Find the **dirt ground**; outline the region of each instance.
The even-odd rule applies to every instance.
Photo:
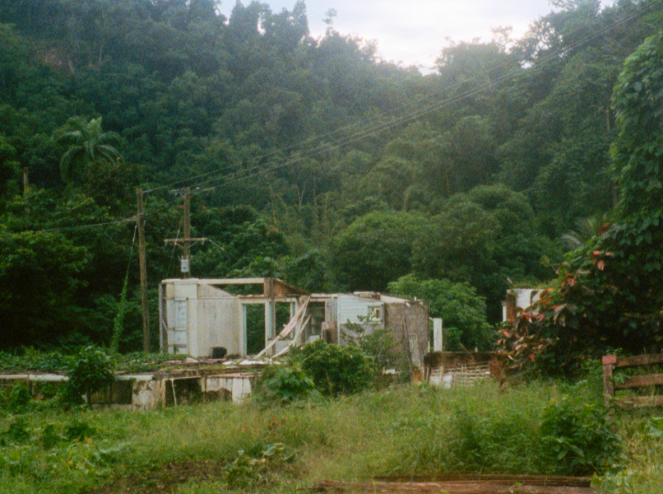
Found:
[[[595,490],[588,486],[590,479],[528,477],[524,476],[517,479],[510,476],[448,476],[449,478],[426,479],[422,478],[405,480],[398,478],[389,479],[384,478],[371,482],[356,483],[327,481],[318,483],[311,488],[311,492],[324,492],[347,493],[357,492],[390,493],[409,492],[413,493],[442,492],[453,494],[593,494]],[[165,494],[175,492],[180,485],[190,481],[202,481],[218,479],[224,476],[224,466],[228,463],[215,461],[192,461],[167,464],[157,469],[113,480],[103,487],[88,492],[87,494]]]
[[[180,462],[167,464],[157,469],[113,480],[105,486],[88,492],[87,494],[153,494],[157,493],[164,494],[175,492],[178,486],[189,481],[204,481],[222,477],[224,467],[227,463],[212,461],[197,461],[195,462]]]

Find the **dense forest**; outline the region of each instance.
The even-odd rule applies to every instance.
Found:
[[[157,321],[156,285],[161,279],[179,276],[179,252],[163,240],[182,236],[182,187],[192,188],[192,236],[211,239],[193,248],[192,276],[278,276],[309,291],[384,290],[431,299],[431,314],[444,317],[454,347],[484,348],[493,344],[491,324],[500,320],[505,291],[512,286],[546,286],[554,282],[565,256],[608,225],[620,200],[617,136],[613,90],[627,58],[663,25],[661,0],[619,0],[604,9],[597,0],[553,0],[551,14],[534,21],[523,39],[512,40],[509,29],[495,29],[493,41],[458,41],[440,51],[435,72],[427,75],[380,59],[372,42],[336,32],[331,15],[324,37],[311,37],[304,2],[299,0],[290,11],[273,12],[266,3],[237,4],[228,19],[218,12],[215,0],[0,0],[0,348],[74,346],[90,342],[109,344],[114,327],[123,326],[122,351],[141,348],[136,231],[136,187],[145,188],[147,249],[152,321]]]

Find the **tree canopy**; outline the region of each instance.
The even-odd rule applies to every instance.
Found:
[[[177,275],[178,253],[162,241],[181,235],[181,187],[192,187],[192,234],[212,240],[193,249],[193,276],[274,274],[310,290],[383,290],[409,274],[431,287],[431,297],[444,292],[466,296],[476,329],[499,321],[505,290],[510,286],[555,284],[556,273],[581,273],[584,261],[598,267],[598,257],[562,258],[566,246],[559,240],[585,218],[605,218],[613,227],[584,253],[603,252],[601,276],[628,279],[629,288],[615,293],[628,305],[620,314],[650,314],[660,293],[652,283],[660,266],[659,235],[661,108],[656,61],[663,10],[658,0],[622,0],[602,9],[597,1],[557,1],[553,12],[536,20],[522,39],[512,39],[508,29],[497,29],[493,40],[457,40],[442,48],[433,74],[379,59],[375,43],[336,31],[330,19],[326,33],[315,38],[309,30],[304,1],[277,12],[262,2],[238,2],[228,18],[218,12],[214,0],[86,0],[37,0],[26,2],[0,1],[0,248],[4,251],[0,268],[6,329],[2,346],[108,343],[121,297],[127,313],[120,349],[133,349],[140,331],[134,230],[136,186],[145,189],[150,310],[156,315],[156,282]],[[654,318],[642,323],[656,334]],[[466,340],[464,345],[483,347],[484,343]],[[28,188],[22,185],[25,168],[29,175]]]
[[[548,363],[559,369],[569,369],[578,353],[598,354],[618,347],[632,353],[660,352],[663,347],[663,336],[661,328],[663,309],[663,289],[660,282],[663,271],[659,246],[663,239],[663,230],[660,224],[663,208],[661,164],[663,155],[663,121],[660,116],[663,102],[663,32],[647,39],[626,61],[613,93],[617,135],[612,145],[613,170],[619,187],[619,201],[611,217],[611,223],[605,225],[585,243],[567,255],[559,273],[559,286],[545,295],[533,309],[539,313],[538,318],[526,311],[520,318],[524,320],[535,321],[533,330],[554,342],[545,356]]]

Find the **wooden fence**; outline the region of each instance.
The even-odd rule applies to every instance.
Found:
[[[635,396],[619,398],[615,398],[615,392],[619,390],[634,389],[655,386],[663,386],[663,374],[657,374],[639,375],[627,378],[622,382],[615,382],[614,375],[614,370],[622,368],[650,366],[650,365],[663,364],[663,354],[656,354],[652,355],[643,355],[628,357],[619,357],[615,355],[607,355],[602,358],[604,388],[606,404],[613,400],[622,408],[631,408],[651,406],[663,406],[663,395]]]

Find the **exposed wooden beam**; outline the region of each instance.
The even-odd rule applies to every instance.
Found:
[[[625,398],[616,399],[615,401],[621,408],[628,409],[639,407],[659,406],[663,406],[663,395],[657,395],[655,396],[641,396]]]
[[[643,355],[628,357],[619,357],[616,359],[615,368],[631,367],[635,366],[655,364],[663,363],[663,354],[653,354],[651,355]]]
[[[199,279],[197,282],[201,284],[214,285],[263,285],[266,278],[239,278],[237,279]]]

